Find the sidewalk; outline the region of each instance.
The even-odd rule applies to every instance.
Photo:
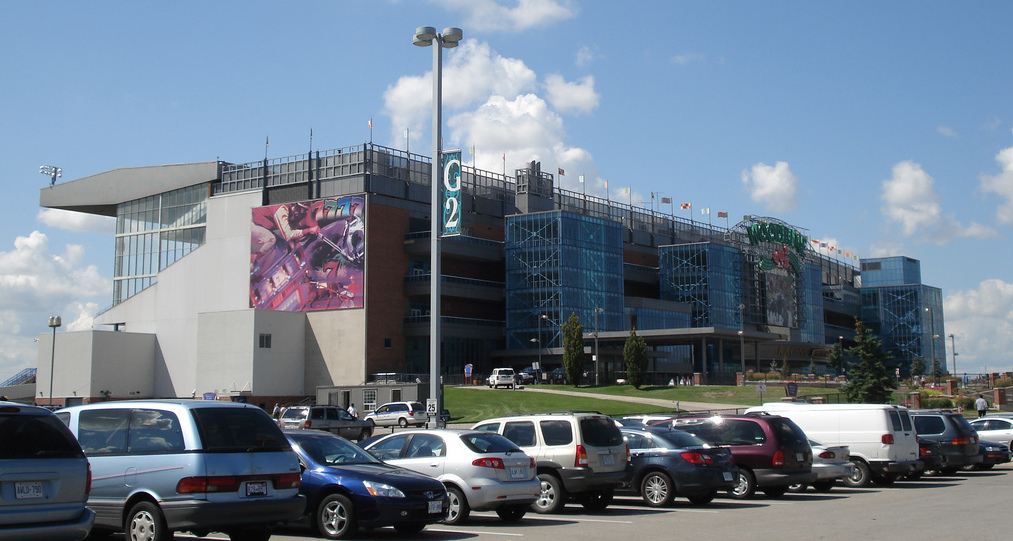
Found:
[[[659,407],[659,411],[673,411],[677,410],[684,411],[714,413],[742,413],[749,405],[726,404],[682,401],[634,397],[553,389],[544,389],[537,386],[525,386],[517,389],[524,392],[538,392],[580,397],[589,397],[601,399],[654,405]],[[479,391],[495,391],[484,386],[463,386],[459,388],[472,388]]]

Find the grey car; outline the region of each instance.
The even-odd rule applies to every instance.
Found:
[[[91,484],[91,474],[88,461],[75,437],[52,412],[44,408],[9,402],[0,402],[0,477],[0,540],[78,541],[88,536],[95,518],[94,512],[86,506]]]
[[[336,406],[316,405],[312,406],[297,406],[286,408],[279,418],[279,426],[284,429],[305,429],[324,430],[351,440],[358,440],[370,437],[373,431],[373,424],[365,420],[360,420],[354,417],[344,409]]]
[[[410,402],[400,401],[402,402],[392,402],[382,405],[366,415],[363,420],[371,423],[376,426],[395,426],[406,427],[410,425],[420,426],[425,424],[428,419],[425,407],[421,403],[416,401]]]
[[[940,451],[947,456],[947,465],[939,470],[946,474],[951,474],[966,466],[971,466],[981,463],[982,457],[979,453],[978,435],[970,424],[961,414],[935,410],[912,410],[910,414],[918,437],[940,443]]]

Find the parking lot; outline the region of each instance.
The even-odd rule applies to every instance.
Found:
[[[1009,494],[1013,487],[1013,466],[1006,464],[984,472],[964,472],[951,476],[927,476],[917,481],[899,481],[889,488],[850,489],[837,486],[829,493],[790,494],[775,500],[761,498],[743,501],[720,497],[708,506],[694,507],[680,497],[670,509],[647,508],[639,498],[620,497],[602,514],[588,514],[580,505],[570,504],[561,515],[528,514],[517,524],[506,524],[490,512],[475,512],[466,524],[450,528],[438,524],[427,527],[421,534],[403,535],[390,528],[361,533],[357,539],[503,540],[510,539],[539,540],[577,539],[586,540],[612,540],[632,538],[714,540],[747,539],[754,541],[782,541],[788,539],[850,540],[855,539],[891,539],[999,538],[999,531],[982,528],[982,517],[1002,517],[1008,513]],[[275,541],[301,541],[318,538],[305,528],[282,528],[271,539]],[[195,538],[177,533],[176,540]]]

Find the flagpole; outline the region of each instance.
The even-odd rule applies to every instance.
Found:
[[[368,122],[369,134],[370,139],[369,141],[371,145],[373,143],[372,130],[372,119],[370,118]]]

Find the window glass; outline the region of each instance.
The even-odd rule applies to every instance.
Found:
[[[80,447],[64,424],[54,416],[26,415],[6,415],[0,415],[0,459],[51,458],[77,458],[84,457]]]
[[[516,443],[504,437],[497,434],[477,432],[461,434],[461,439],[469,449],[477,453],[498,453],[521,452]]]
[[[403,446],[407,439],[407,435],[396,435],[380,441],[367,449],[372,454],[381,460],[390,460],[399,458]]]
[[[895,411],[890,411],[889,416],[891,420],[892,426],[893,431],[902,431],[902,423],[900,417],[899,412]]]
[[[130,413],[130,409],[96,409],[81,411],[78,426],[78,439],[86,455],[99,455],[122,454],[126,453],[127,447],[127,434]]]
[[[614,446],[622,444],[622,435],[611,418],[602,416],[596,416],[594,417],[585,417],[580,419],[579,426],[584,442],[589,445],[597,447],[605,447]]]
[[[911,431],[913,427],[912,426],[911,418],[907,410],[900,410],[899,413],[902,422],[903,430],[906,431]]]
[[[776,434],[782,445],[789,444],[807,446],[809,445],[808,440],[803,431],[794,422],[789,419],[769,419],[769,424]],[[757,424],[757,427],[762,435],[762,428]]]
[[[310,408],[310,419],[315,420],[321,420],[325,419],[326,415],[326,408]]]
[[[425,458],[443,456],[444,447],[444,443],[441,437],[425,434],[416,434],[411,440],[404,458]]]
[[[517,422],[507,422],[504,427],[503,436],[517,445],[521,447],[530,447],[536,445],[536,441],[534,423],[530,421],[519,421]]]
[[[637,433],[625,432],[624,437],[631,450],[636,449],[645,449],[652,445],[649,440],[642,435]]]
[[[544,420],[539,422],[539,425],[545,445],[551,446],[560,445],[566,445],[572,443],[573,440],[571,426],[569,422],[564,420]]]
[[[128,453],[149,453],[182,451],[185,447],[182,433],[178,419],[174,413],[167,411],[151,409],[132,409],[128,439]]]
[[[663,436],[654,435],[654,441],[657,446],[671,449],[706,446],[707,442],[691,434],[680,431],[671,431]]]
[[[922,415],[914,417],[914,423],[917,434],[927,434],[934,435],[941,434],[945,431],[945,426],[941,418],[934,416],[927,416]]]
[[[499,428],[499,423],[486,423],[475,427],[475,430],[485,431],[492,432],[497,432],[498,434]]]
[[[215,452],[274,452],[292,449],[281,430],[262,409],[251,407],[202,407],[191,410],[198,427],[205,450]]]

